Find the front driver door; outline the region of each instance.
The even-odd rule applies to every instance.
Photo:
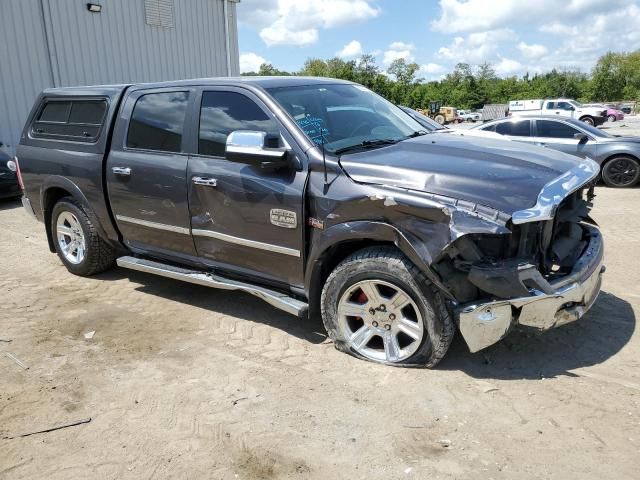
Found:
[[[270,172],[257,166],[230,161],[225,158],[225,141],[230,132],[237,130],[256,130],[270,133],[276,143],[286,141],[293,146],[293,141],[271,113],[254,94],[243,88],[224,87],[216,88],[211,87],[204,90],[196,101],[200,108],[197,132],[197,152],[189,158],[188,177],[192,232],[198,255],[209,260],[221,268],[279,283],[299,286],[303,285],[304,188],[307,174],[303,161],[304,153],[293,148],[289,153],[292,160],[299,166]]]
[[[588,157],[595,158],[596,152],[596,142],[594,138],[587,134],[588,140],[582,142],[578,139],[574,138],[574,135],[584,133],[571,125],[559,120],[536,120],[535,125],[535,140],[538,145],[544,146],[570,154],[582,157]]]

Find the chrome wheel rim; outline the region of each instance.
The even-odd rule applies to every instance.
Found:
[[[75,215],[70,212],[64,211],[58,217],[56,223],[56,232],[58,244],[65,259],[72,264],[79,264],[85,259],[86,243],[84,234],[80,223]]]
[[[361,355],[372,360],[391,363],[401,362],[412,356],[422,343],[424,332],[423,318],[417,305],[403,289],[389,282],[378,280],[364,280],[354,284],[345,291],[338,302],[338,324],[349,347]]]

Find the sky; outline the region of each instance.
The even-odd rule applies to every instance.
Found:
[[[237,5],[241,72],[256,71],[261,63],[270,63],[280,70],[298,71],[309,57],[326,59],[337,56],[347,60],[355,59],[364,52],[375,55],[379,66],[386,69],[395,58],[404,58],[421,66],[417,76],[429,80],[440,79],[460,62],[476,65],[485,62],[491,63],[500,77],[547,72],[553,68],[576,69],[588,73],[600,56],[608,51],[630,51],[640,48],[640,0],[243,0]]]

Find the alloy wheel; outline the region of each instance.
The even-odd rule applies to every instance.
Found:
[[[72,264],[79,264],[84,260],[86,251],[86,240],[80,223],[75,215],[67,211],[63,211],[58,217],[56,223],[56,233],[58,244],[65,259]]]
[[[338,323],[350,348],[361,355],[372,360],[393,363],[401,362],[412,356],[421,345],[424,334],[423,318],[417,305],[406,291],[392,283],[380,280],[365,280],[354,284],[343,293],[338,304]]]
[[[638,163],[628,158],[618,158],[610,161],[607,167],[606,175],[610,182],[620,187],[624,187],[629,186],[637,180],[638,176]]]

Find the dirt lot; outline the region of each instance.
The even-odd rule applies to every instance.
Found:
[[[0,343],[0,479],[158,479],[162,478],[265,479],[407,479],[470,478],[637,479],[640,471],[640,336],[635,329],[640,307],[640,188],[624,191],[599,188],[595,215],[606,233],[607,269],[601,297],[584,320],[538,337],[516,334],[479,354],[469,354],[459,335],[440,368],[430,371],[379,366],[356,360],[334,350],[317,322],[302,323],[248,295],[218,291],[118,269],[91,279],[72,277],[47,249],[43,226],[30,220],[16,202],[0,202],[0,338],[13,341]],[[66,429],[15,439],[7,437],[89,417],[92,422]],[[24,369],[4,354],[11,353],[30,368]]]

